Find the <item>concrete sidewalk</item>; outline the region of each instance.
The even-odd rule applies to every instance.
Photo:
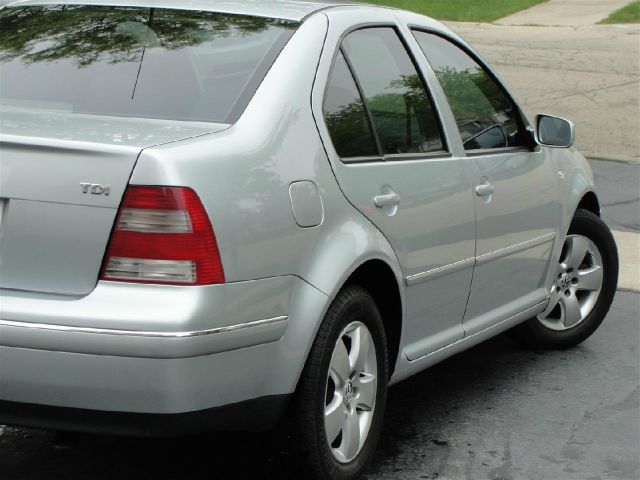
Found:
[[[613,231],[619,254],[619,272],[618,289],[626,291],[640,292],[640,234],[631,232]]]
[[[607,17],[613,12],[629,4],[631,0],[548,0],[548,1],[500,19],[494,23],[502,25],[531,25],[554,26],[583,26],[596,24]]]
[[[636,162],[640,160],[640,25],[595,25],[581,28],[516,26],[447,22],[452,29],[471,43],[499,74],[532,120],[541,112],[563,116],[576,123],[576,146],[589,157]]]

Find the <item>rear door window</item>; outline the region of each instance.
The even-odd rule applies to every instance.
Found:
[[[0,101],[1,105],[91,114],[225,123],[233,123],[241,114],[276,57],[299,24],[285,20],[209,12],[154,8],[109,6],[53,5],[49,6],[9,7],[0,11]]]
[[[343,49],[353,68],[354,75],[361,87],[366,105],[370,113],[384,155],[443,152],[445,148],[440,126],[433,104],[420,75],[394,29],[389,27],[359,29],[349,34],[343,42]]]
[[[477,61],[455,44],[437,35],[420,31],[413,31],[414,35],[435,73],[440,83],[454,115],[465,150],[492,149],[511,147],[528,146],[524,129],[524,125],[517,107],[501,86]]]
[[[331,136],[334,147],[339,156],[344,158],[377,156],[378,152],[367,113],[359,91],[351,72],[342,53],[338,52],[328,85],[323,106],[325,122]]]

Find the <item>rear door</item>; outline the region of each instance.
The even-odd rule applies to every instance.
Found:
[[[466,335],[473,334],[499,321],[516,314],[544,300],[547,294],[544,284],[559,223],[560,207],[557,199],[556,174],[543,149],[532,145],[532,137],[528,134],[526,121],[519,108],[498,80],[476,57],[448,39],[430,32],[414,31],[414,35],[436,74],[454,115],[467,157],[474,167],[474,194],[477,219],[476,265],[469,302],[464,322]]]
[[[406,321],[403,333],[406,355],[413,360],[463,337],[462,321],[473,269],[475,220],[472,194],[466,159],[453,156],[443,132],[440,119],[419,69],[393,25],[383,25],[356,29],[338,41],[346,25],[353,21],[345,12],[331,12],[328,45],[335,38],[337,48],[325,53],[331,62],[323,103],[323,121],[319,125],[340,186],[350,202],[379,228],[391,243],[399,259],[406,281]]]

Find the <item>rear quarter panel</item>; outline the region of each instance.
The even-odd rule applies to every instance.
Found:
[[[144,150],[132,175],[131,184],[187,185],[197,192],[210,215],[218,243],[227,283],[286,275],[296,275],[324,294],[325,302],[322,308],[304,309],[303,298],[291,300],[289,329],[285,339],[288,345],[297,345],[286,354],[300,373],[319,324],[332,299],[352,272],[370,258],[383,260],[393,268],[402,291],[402,278],[394,252],[380,232],[347,202],[337,184],[321,142],[311,109],[311,94],[327,28],[327,18],[318,13],[305,21],[285,48],[259,88],[240,120],[231,128],[215,134]],[[292,182],[311,181],[317,185],[322,200],[323,220],[319,226],[303,228],[297,224],[293,215],[289,191]]]

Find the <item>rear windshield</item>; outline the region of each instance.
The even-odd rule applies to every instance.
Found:
[[[275,59],[299,24],[285,20],[209,12],[130,7],[56,5],[31,7],[10,7],[0,11],[0,105],[90,114],[226,123],[232,123],[239,117]]]

